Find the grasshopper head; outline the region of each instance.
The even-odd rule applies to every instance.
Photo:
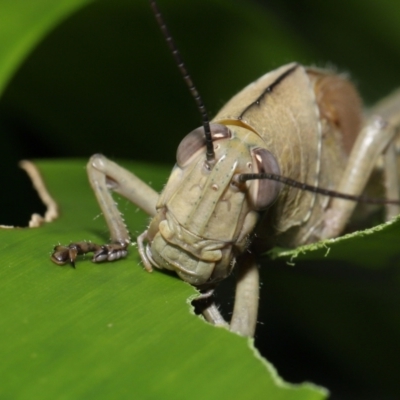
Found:
[[[254,131],[239,125],[235,120],[235,126],[216,124],[210,124],[215,154],[215,163],[211,168],[205,159],[205,146],[203,128],[196,129],[183,139],[177,150],[177,162],[157,204],[157,213],[149,227],[147,235],[148,244],[146,252],[147,261],[156,267],[173,270],[184,280],[196,286],[217,282],[229,275],[235,263],[235,257],[244,251],[250,242],[250,236],[258,219],[259,212],[269,206],[276,198],[280,189],[279,183],[265,180],[240,183],[237,177],[243,173],[269,172],[279,174],[279,167],[273,155],[263,148],[264,142]]]

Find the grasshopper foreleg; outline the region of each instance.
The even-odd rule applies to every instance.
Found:
[[[247,252],[238,259],[238,267],[234,308],[230,324],[230,330],[243,336],[253,337],[255,332],[257,320],[259,299],[259,273],[257,260],[254,254]]]
[[[155,191],[130,172],[119,166],[99,153],[91,157],[87,165],[88,177],[110,232],[110,243],[102,245],[89,242],[79,242],[73,243],[68,246],[56,246],[52,255],[52,260],[60,265],[70,262],[73,266],[77,256],[91,252],[95,253],[93,254],[92,262],[113,261],[127,256],[127,248],[131,241],[129,233],[121,215],[111,195],[111,190],[125,197],[142,209],[151,216],[155,214],[158,195]]]
[[[204,303],[201,308],[201,312],[205,320],[216,326],[221,326],[229,329],[229,324],[225,320],[214,301],[214,288],[212,288],[202,293],[194,299],[194,302],[199,303]]]
[[[78,255],[86,254],[90,252],[94,252],[92,259],[93,262],[110,261],[118,260],[118,259],[126,257],[127,253],[127,244],[114,243],[105,245],[100,245],[90,242],[78,242],[65,246],[59,245],[55,246],[52,256],[52,260],[58,265],[62,265],[68,262],[75,267],[75,261]]]
[[[229,325],[221,314],[215,302],[211,302],[211,303],[207,305],[203,310],[202,308],[202,313],[205,319],[212,324],[216,326],[219,326],[224,327],[229,329]]]
[[[238,261],[236,279],[236,288],[235,299],[232,317],[229,324],[225,321],[213,299],[214,288],[202,294],[194,300],[197,301],[207,301],[206,305],[202,307],[201,312],[206,320],[216,326],[222,326],[229,329],[234,332],[243,336],[253,337],[256,327],[258,310],[259,296],[259,275],[258,264],[255,255],[247,251]]]

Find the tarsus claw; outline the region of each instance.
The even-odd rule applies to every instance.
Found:
[[[69,262],[72,266],[73,267],[75,268],[75,261],[78,254],[82,254],[79,248],[75,245],[65,246],[59,245],[54,247],[54,250],[51,256],[51,260],[58,265],[64,265]]]
[[[128,243],[114,243],[103,245],[99,245],[89,242],[80,242],[71,244],[68,246],[56,245],[51,256],[51,260],[58,265],[64,265],[69,262],[75,269],[75,263],[77,256],[91,252],[94,253],[92,260],[93,262],[112,261],[126,257]]]

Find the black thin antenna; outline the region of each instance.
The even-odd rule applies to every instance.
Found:
[[[169,47],[177,65],[186,84],[195,101],[202,116],[206,145],[206,158],[209,165],[215,164],[215,156],[209,120],[205,106],[199,93],[194,85],[192,80],[187,70],[180,53],[168,29],[161,13],[155,0],[150,0],[150,4],[152,8],[155,17],[166,41]]]
[[[375,198],[371,198],[366,196],[358,196],[346,194],[322,188],[317,187],[296,181],[292,179],[279,175],[267,173],[255,173],[253,174],[242,174],[238,176],[238,182],[244,182],[250,180],[262,179],[266,179],[276,181],[292,187],[311,192],[331,197],[341,198],[347,200],[358,202],[383,205],[388,204],[393,204],[400,205],[400,200],[391,200]]]

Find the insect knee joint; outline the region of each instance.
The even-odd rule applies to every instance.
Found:
[[[100,171],[104,171],[106,158],[103,154],[98,153],[93,155],[90,157],[88,165],[90,167],[92,167]]]

